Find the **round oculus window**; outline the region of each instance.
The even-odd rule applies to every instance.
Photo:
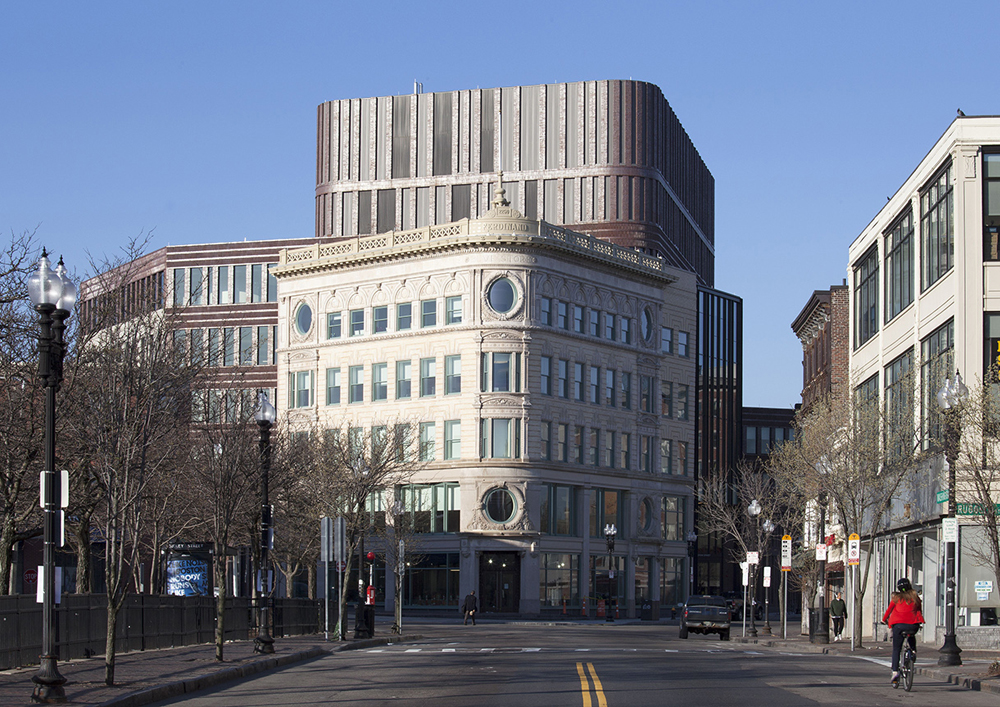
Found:
[[[302,303],[296,312],[295,318],[296,328],[300,334],[306,334],[310,331],[312,323],[312,311],[308,304]]]
[[[517,304],[517,291],[513,283],[508,278],[499,278],[490,285],[487,295],[488,302],[491,308],[496,312],[501,314],[505,314],[513,310]]]
[[[643,340],[647,342],[651,340],[653,332],[653,316],[650,310],[648,308],[643,310],[643,314],[641,320],[641,333]]]
[[[510,492],[504,489],[494,489],[487,494],[485,502],[485,508],[488,518],[495,523],[501,524],[509,522],[513,517],[516,510],[515,500]]]

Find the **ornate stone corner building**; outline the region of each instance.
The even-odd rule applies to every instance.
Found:
[[[420,531],[420,561],[404,575],[404,604],[453,609],[470,589],[476,589],[484,611],[528,615],[551,611],[594,615],[598,600],[614,595],[621,616],[636,616],[642,606],[682,602],[689,572],[685,531],[692,526],[694,359],[675,345],[697,327],[697,285],[695,273],[667,266],[663,259],[521,215],[498,189],[492,207],[481,218],[283,250],[273,272],[278,282],[278,401],[289,406],[289,423],[325,429],[369,428],[399,420],[412,424],[416,452],[426,462],[404,488],[394,490],[412,511],[430,511]],[[603,529],[611,522],[619,529],[610,578]],[[391,605],[394,582],[384,582],[385,601]]]

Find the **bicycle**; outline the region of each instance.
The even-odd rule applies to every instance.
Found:
[[[914,650],[910,645],[910,638],[915,638],[915,632],[903,632],[903,649],[900,656],[899,673],[899,680],[893,682],[893,688],[897,690],[901,681],[906,692],[911,691],[915,669],[915,664],[916,654]]]

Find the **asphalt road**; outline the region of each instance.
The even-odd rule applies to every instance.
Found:
[[[338,653],[224,687],[157,704],[196,707],[248,707],[288,705],[433,705],[437,707],[554,707],[681,706],[797,707],[808,705],[905,705],[910,706],[997,705],[996,695],[969,691],[918,675],[912,693],[891,689],[886,666],[855,658],[791,652],[719,641],[716,637],[693,636],[679,641],[675,627],[647,626],[520,626],[481,624],[475,627],[442,626],[420,643]]]

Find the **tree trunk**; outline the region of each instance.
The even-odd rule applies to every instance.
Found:
[[[317,574],[316,567],[313,563],[308,566],[308,598],[312,600],[316,600],[316,584]]]
[[[12,592],[11,580],[13,556],[13,548],[15,541],[14,524],[13,517],[9,515],[5,515],[0,533],[0,595],[5,595]]]
[[[114,605],[113,597],[111,593],[108,594],[107,617],[107,625],[105,659],[105,684],[109,686],[114,686],[115,672],[116,644],[115,640],[118,614],[118,610]]]
[[[92,562],[92,556],[90,540],[91,533],[90,516],[88,515],[82,519],[76,529],[77,572],[76,579],[76,594],[89,594],[93,591]]]
[[[220,548],[217,544],[213,560],[215,571],[215,582],[217,593],[216,601],[215,654],[216,660],[220,662],[224,661],[225,609],[227,584],[226,579],[226,559],[223,548],[220,555]]]

